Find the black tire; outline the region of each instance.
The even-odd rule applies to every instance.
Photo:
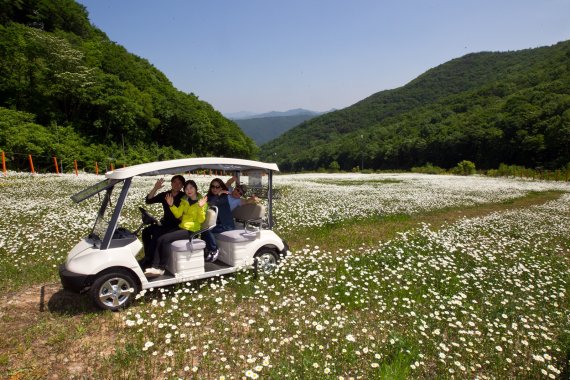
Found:
[[[90,294],[95,305],[101,309],[115,311],[128,307],[138,292],[139,288],[138,284],[131,274],[121,271],[115,271],[102,274],[96,279],[90,289]]]
[[[254,267],[256,275],[269,275],[275,272],[277,268],[278,264],[278,255],[274,250],[270,248],[263,247],[258,250],[254,256]]]

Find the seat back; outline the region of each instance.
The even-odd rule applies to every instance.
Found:
[[[261,204],[255,204],[247,204],[241,205],[235,208],[232,212],[233,216],[237,221],[244,222],[263,219],[265,216],[265,206]]]
[[[216,224],[217,218],[217,207],[209,207],[207,211],[206,212],[206,217],[204,221],[201,226],[201,230],[209,230],[213,228]]]
[[[243,229],[251,232],[266,228],[265,217],[265,206],[261,204],[246,204],[238,206],[234,209],[232,213],[234,217],[236,223],[236,229]]]

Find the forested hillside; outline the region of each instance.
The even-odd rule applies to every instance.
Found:
[[[407,169],[429,163],[449,169],[463,159],[473,161],[480,168],[496,168],[501,163],[533,167],[558,168],[570,163],[570,40],[553,46],[512,52],[486,52],[471,54],[450,61],[428,71],[401,88],[379,92],[347,108],[312,119],[288,131],[278,138],[261,147],[262,158],[277,161],[282,170],[290,171],[328,168],[335,160],[344,171],[363,165],[369,169]]]
[[[91,25],[85,8],[72,0],[0,0],[0,150],[4,150],[14,166],[22,165],[23,155],[32,154],[41,159],[50,161],[54,155],[66,160],[113,162],[118,165],[193,155],[213,155],[248,158],[255,157],[257,149],[253,141],[243,133],[235,123],[225,118],[209,104],[200,100],[192,93],[188,94],[175,89],[169,79],[146,60],[129,53],[125,48],[109,40],[104,32]]]

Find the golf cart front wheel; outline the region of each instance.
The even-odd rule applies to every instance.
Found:
[[[91,296],[94,302],[99,308],[107,310],[116,311],[120,309],[125,308],[129,305],[138,292],[138,284],[130,274],[121,271],[104,273],[96,279],[90,289]]]
[[[278,261],[276,252],[268,248],[262,248],[256,253],[254,261],[254,265],[256,274],[261,275],[267,275],[272,274],[276,270],[278,265]]]

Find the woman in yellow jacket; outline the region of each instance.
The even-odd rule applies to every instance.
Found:
[[[145,271],[146,277],[154,277],[163,275],[169,255],[171,254],[170,244],[174,241],[188,239],[189,236],[188,231],[194,232],[199,230],[205,218],[207,207],[207,197],[201,197],[198,193],[197,184],[192,180],[187,180],[184,185],[184,190],[185,196],[180,202],[180,206],[174,206],[174,200],[171,195],[166,195],[166,200],[174,216],[181,220],[177,230],[161,235],[156,242],[152,266]]]

